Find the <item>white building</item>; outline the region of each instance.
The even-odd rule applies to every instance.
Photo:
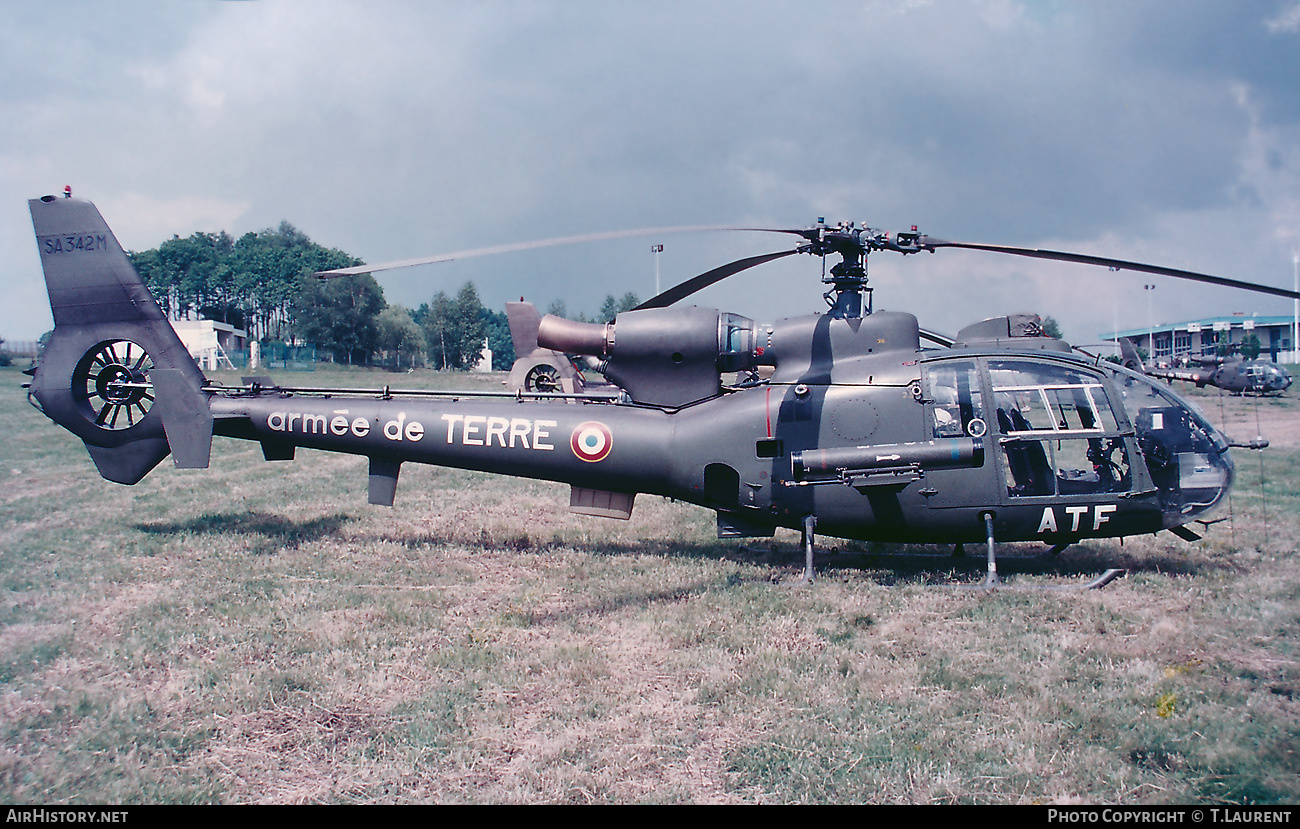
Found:
[[[171,323],[178,336],[196,362],[206,370],[215,370],[221,368],[234,368],[228,354],[242,352],[247,346],[247,334],[245,330],[234,328],[231,324],[210,320],[178,320]]]
[[[477,373],[487,373],[493,371],[493,353],[489,346],[489,342],[487,338],[484,338],[483,347],[480,352],[480,357],[473,366],[471,370]]]
[[[1252,335],[1257,338],[1260,348],[1259,359],[1270,359],[1275,362],[1295,361],[1295,347],[1293,343],[1293,317],[1249,315],[1239,313],[1176,323],[1163,323],[1144,328],[1102,334],[1107,341],[1114,341],[1117,337],[1132,339],[1155,359],[1176,356],[1210,356],[1216,354],[1221,346],[1240,346],[1243,341]]]

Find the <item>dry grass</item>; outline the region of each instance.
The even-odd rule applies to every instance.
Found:
[[[1004,561],[999,569],[1017,584],[1066,584],[1111,565],[1130,567],[1130,577],[1092,594],[1003,589],[993,594],[925,586],[929,582],[980,578],[981,560],[956,564],[941,551],[852,544],[825,558],[814,589],[786,588],[802,564],[793,533],[750,548],[714,539],[710,512],[642,496],[630,523],[570,516],[564,487],[429,468],[405,468],[395,509],[366,506],[364,460],[307,452],[292,464],[265,464],[257,447],[219,439],[209,471],[158,470],[133,489],[101,482],[78,443],[21,402],[20,373],[0,372],[0,411],[11,437],[0,451],[0,587],[0,792],[9,802],[904,802],[1293,802],[1299,798],[1300,569],[1294,556],[1300,448],[1276,445],[1261,460],[1243,451],[1232,517],[1194,545],[1166,536],[1079,545],[1056,561]],[[1264,405],[1281,424],[1297,414],[1285,400]]]

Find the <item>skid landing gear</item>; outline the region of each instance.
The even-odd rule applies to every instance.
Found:
[[[997,571],[994,526],[994,514],[986,511],[982,516],[985,522],[987,542],[987,572],[985,580],[978,585],[971,585],[977,589],[1012,588],[1001,583]],[[1078,585],[1043,586],[1037,587],[1031,585],[1015,586],[1019,589],[1066,590],[1091,589],[1100,589],[1125,573],[1125,570],[1112,568],[1107,570],[1092,581]],[[1073,542],[1056,544],[1046,553],[1051,556],[1056,556]]]
[[[994,527],[994,517],[992,512],[986,512],[983,516],[985,522],[987,539],[987,572],[983,587],[990,588],[1000,584],[997,572],[996,561]]]
[[[968,588],[988,590],[997,589],[1026,589],[1061,590],[1100,589],[1125,573],[1124,569],[1108,569],[1096,578],[1084,584],[1043,586],[1025,585],[1007,585],[1002,582],[997,572],[996,541],[994,529],[994,513],[986,512],[982,515],[986,531],[986,575],[984,580],[978,584],[954,585]],[[802,543],[805,559],[804,571],[799,580],[793,583],[799,585],[812,585],[815,580],[814,557],[816,517],[809,514],[802,519]],[[1073,542],[1059,543],[1046,552],[1046,556],[1056,556]],[[952,556],[959,558],[965,555],[964,545],[959,543],[954,546]]]
[[[812,514],[803,518],[802,540],[805,556],[805,569],[802,577],[796,584],[803,585],[811,585],[814,581],[814,567],[813,563],[814,551],[814,532],[816,524],[816,518]]]

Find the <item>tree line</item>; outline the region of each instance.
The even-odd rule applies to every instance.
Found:
[[[286,221],[277,228],[248,233],[237,239],[224,232],[176,236],[151,250],[128,253],[134,265],[170,320],[205,319],[223,322],[246,331],[250,338],[264,344],[287,343],[313,344],[341,364],[369,364],[377,362],[401,368],[419,365],[442,369],[468,369],[477,363],[485,341],[493,352],[493,368],[505,369],[516,359],[505,313],[485,309],[472,282],[465,283],[454,297],[441,291],[414,311],[386,302],[382,288],[370,274],[325,281],[311,275],[318,271],[364,264],[346,252],[321,246]],[[634,293],[617,300],[608,294],[595,319],[604,322],[639,303]],[[562,300],[549,306],[546,312],[569,317]],[[571,319],[595,322],[580,313]]]

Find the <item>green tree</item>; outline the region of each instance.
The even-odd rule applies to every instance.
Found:
[[[1258,357],[1262,349],[1261,343],[1259,338],[1256,334],[1252,333],[1243,338],[1240,345],[1240,350],[1243,357],[1248,360],[1254,360]]]
[[[408,365],[413,365],[416,357],[424,351],[425,345],[424,333],[405,308],[399,305],[389,305],[376,317],[376,347],[385,353],[386,357],[396,360],[396,368],[402,368],[404,356]]]
[[[361,262],[345,253],[317,245],[286,221],[277,228],[246,234],[236,241],[226,233],[197,233],[185,238],[176,236],[154,249],[129,254],[142,278],[169,317],[175,319],[199,317],[223,321],[245,329],[254,339],[284,339],[290,326],[291,308],[302,275],[319,270],[355,265]]]
[[[493,353],[493,368],[497,370],[507,369],[512,365],[516,358],[507,315],[503,312],[496,312],[484,307],[480,316],[485,336]],[[428,303],[424,303],[410,315],[427,335],[434,323],[430,318],[432,310]],[[436,354],[442,347],[443,338],[439,334],[439,343],[427,343],[427,352],[430,356],[430,364],[441,365],[440,355]],[[444,300],[450,302],[443,294]]]
[[[247,312],[250,334],[260,339],[285,340],[292,330],[292,310],[295,297],[302,285],[301,278],[317,271],[361,264],[360,260],[336,249],[328,249],[316,244],[288,222],[282,222],[277,228],[243,235],[235,246],[236,283]],[[356,277],[345,277],[334,281],[345,282]]]
[[[575,317],[568,316],[567,309],[563,300],[556,299],[548,308],[547,313],[580,322],[608,323],[613,321],[618,314],[631,310],[641,303],[635,293],[627,292],[621,298],[617,298],[612,294],[607,294],[600,307],[593,318],[588,318],[584,313],[578,313]]]
[[[424,331],[427,351],[431,365],[435,368],[444,369],[448,367],[449,361],[448,354],[455,354],[455,343],[450,341],[451,301],[444,291],[439,291],[434,297],[431,304],[422,305],[419,313],[420,323]]]
[[[377,317],[386,305],[381,288],[370,274],[322,281],[306,273],[298,280],[298,289],[291,303],[292,327],[298,339],[314,344],[332,353],[336,361],[351,364],[364,364],[375,349],[378,334]]]
[[[1062,333],[1058,323],[1052,316],[1048,316],[1043,319],[1042,327],[1044,335],[1058,339],[1062,339]]]
[[[516,358],[507,315],[502,312],[497,312],[484,308],[482,314],[482,321],[486,337],[493,354],[493,368],[499,370],[508,369],[514,362]]]
[[[483,322],[484,307],[472,282],[466,282],[459,292],[454,303],[454,319],[460,342],[460,359],[462,368],[471,368],[478,362],[485,337],[485,328]]]
[[[468,281],[462,287],[454,300],[440,291],[428,306],[422,306],[419,313],[424,330],[431,366],[442,369],[468,369],[478,361],[486,330],[483,317],[485,312],[473,283]]]
[[[614,321],[619,311],[619,305],[612,293],[607,295],[598,313],[598,320],[606,323]]]

